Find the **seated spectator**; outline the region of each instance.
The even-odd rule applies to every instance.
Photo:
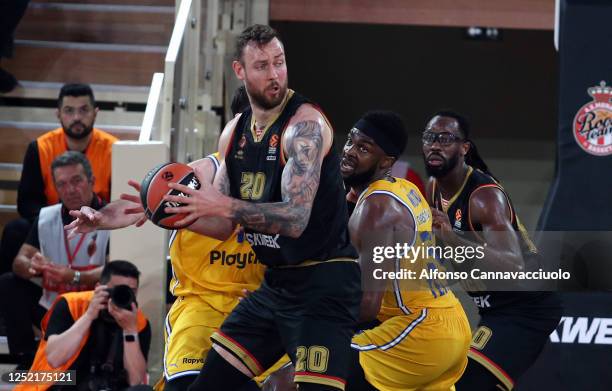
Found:
[[[151,339],[151,327],[143,312],[137,308],[136,299],[140,273],[134,264],[120,260],[107,263],[102,272],[99,285],[92,291],[66,293],[57,298],[50,311],[46,314],[42,324],[44,337],[39,346],[31,371],[74,370],[77,387],[53,386],[53,390],[75,389],[80,390],[123,390],[130,386],[137,386],[128,390],[152,389],[138,384],[146,384],[147,357]],[[18,391],[28,390],[28,386],[20,385],[14,389]],[[43,390],[49,387],[38,386],[37,390]]]
[[[111,153],[113,143],[118,139],[105,132],[93,127],[98,112],[91,87],[83,84],[66,84],[61,88],[58,101],[57,117],[62,127],[43,134],[29,144],[24,158],[21,179],[18,190],[17,208],[21,218],[10,222],[5,226],[0,244],[0,273],[11,271],[11,265],[33,222],[42,207],[59,203],[59,198],[54,186],[50,168],[52,160],[68,150],[83,152],[90,161],[96,181],[94,190],[106,203],[110,199]]]
[[[51,165],[55,185],[62,203],[42,208],[39,215],[36,219],[26,241],[21,247],[13,265],[13,271],[0,276],[0,311],[5,321],[10,353],[18,357],[21,367],[29,367],[36,348],[32,325],[38,326],[43,316],[59,293],[92,289],[99,280],[101,271],[106,259],[109,235],[109,231],[97,231],[68,238],[62,226],[73,220],[68,212],[86,205],[99,210],[103,205],[103,201],[92,192],[95,181],[90,164],[85,156],[80,152],[68,151],[56,158]],[[42,288],[30,281],[42,276]]]

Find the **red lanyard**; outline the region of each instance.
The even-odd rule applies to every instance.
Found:
[[[70,248],[69,243],[67,236],[67,234],[64,230],[64,239],[65,249],[67,254],[69,266],[71,269],[74,259],[78,253],[81,246],[84,240],[86,235],[85,233],[81,234],[81,236],[79,240],[73,253],[70,252]]]

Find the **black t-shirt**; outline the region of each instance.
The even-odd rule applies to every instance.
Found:
[[[37,217],[41,208],[47,206],[47,200],[44,191],[44,183],[40,166],[40,159],[38,149],[37,141],[35,140],[29,144],[24,157],[21,178],[18,189],[17,206],[19,214],[30,221]]]
[[[91,366],[97,361],[106,361],[114,338],[119,338],[114,356],[114,368],[123,369],[123,337],[122,330],[115,324],[105,322],[98,317],[92,324],[90,336],[75,362],[71,366],[68,370],[75,370],[77,384],[81,384],[84,380],[89,378],[91,370]],[[58,301],[54,307],[49,320],[44,338],[47,339],[51,335],[57,335],[62,333],[69,329],[75,322],[70,313],[67,301],[63,298]],[[151,329],[148,320],[146,327],[139,333],[138,340],[143,355],[147,360],[151,339]],[[127,376],[121,384],[122,387],[128,387]],[[104,331],[102,336],[98,330],[101,325]],[[96,356],[101,358],[96,360]]]
[[[39,249],[40,247],[39,237],[38,230],[38,221],[39,217],[36,216],[31,227],[27,237],[25,243]],[[61,211],[62,221],[64,225],[70,224],[74,219],[66,208],[62,206]],[[93,197],[90,207],[96,210],[101,209],[106,203],[97,195]],[[109,246],[107,246],[107,253],[108,255]]]

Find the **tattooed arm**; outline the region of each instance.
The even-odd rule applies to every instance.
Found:
[[[189,206],[178,208],[167,208],[168,213],[189,212],[195,217],[215,216],[229,219],[244,226],[263,233],[276,234],[297,238],[302,234],[308,224],[312,206],[318,187],[322,162],[332,143],[331,130],[319,112],[310,106],[304,105],[295,114],[283,136],[283,145],[287,160],[282,176],[281,183],[282,202],[270,203],[252,203],[228,197],[229,191],[229,178],[223,162],[216,177],[214,186],[204,186],[197,192],[180,185],[172,184],[170,186],[189,194],[191,198],[176,199]],[[187,207],[200,205],[196,211]],[[168,200],[175,200],[171,196]]]
[[[283,202],[256,204],[233,199],[230,207],[231,219],[247,227],[261,232],[276,233],[295,238],[299,237],[305,229],[309,220],[313,202],[318,188],[322,161],[326,152],[324,138],[325,131],[322,127],[322,121],[310,120],[305,119],[295,123],[287,129],[285,139],[283,144],[286,149],[287,163],[282,174],[281,189]]]

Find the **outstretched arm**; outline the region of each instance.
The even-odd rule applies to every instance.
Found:
[[[87,233],[96,230],[109,230],[123,228],[135,224],[138,226],[142,225],[146,220],[141,204],[128,199],[122,199],[111,202],[101,209],[97,211],[90,207],[84,206],[79,210],[70,211],[70,215],[76,219],[64,228],[69,231],[69,237],[79,233]],[[130,185],[135,186],[139,186],[136,182],[130,181]]]

